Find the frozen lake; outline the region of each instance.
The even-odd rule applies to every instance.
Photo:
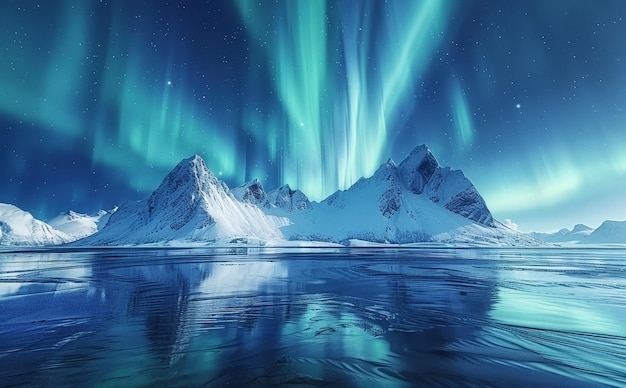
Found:
[[[487,249],[207,249],[115,249],[94,250],[58,249],[0,252],[0,385],[160,386],[254,386],[277,385],[350,387],[355,386],[626,386],[626,249],[549,249],[527,250]]]

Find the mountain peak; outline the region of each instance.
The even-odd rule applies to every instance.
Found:
[[[428,241],[469,241],[486,235],[506,238],[508,231],[500,233],[482,197],[462,171],[442,168],[426,145],[418,145],[398,166],[391,158],[382,164],[372,177],[360,179],[345,191],[339,191],[318,204],[311,204],[304,193],[286,184],[266,194],[260,181],[256,179],[231,190],[210,171],[198,154],[183,160],[164,178],[160,186],[145,200],[134,203],[127,202],[113,214],[104,228],[93,237],[88,237],[87,243],[148,243],[177,240],[194,241],[239,241],[236,239],[312,239],[339,242],[355,238],[371,241],[407,242]]]
[[[192,156],[179,162],[176,167],[172,170],[168,176],[173,174],[182,173],[186,170],[190,173],[193,172],[196,177],[200,177],[206,175],[214,176],[212,172],[208,168],[205,162],[199,155],[196,154]]]
[[[208,183],[217,184],[218,181],[214,174],[210,171],[204,161],[199,155],[196,154],[179,162],[175,167],[164,179],[160,187],[168,183],[190,183],[199,184]]]
[[[67,216],[69,220],[73,219],[76,219],[81,218],[86,216],[87,215],[76,212],[72,210],[70,210],[64,213],[62,211],[61,215]]]
[[[398,167],[399,172],[408,188],[416,194],[421,194],[435,172],[440,166],[427,145],[422,144],[415,147],[411,153],[402,161]]]
[[[432,153],[429,147],[425,144],[422,144],[415,146],[411,152],[410,152],[409,156],[421,155],[432,154]]]
[[[225,191],[220,182],[207,167],[203,159],[198,154],[179,162],[173,170],[165,177],[160,185],[150,196],[147,201],[148,219],[151,219],[166,210],[179,209],[172,213],[172,228],[177,229],[192,219],[200,207],[204,206],[207,196],[220,196]],[[206,225],[212,222],[211,217],[201,211],[202,216],[198,218],[200,224]]]
[[[377,180],[381,181],[396,180],[396,173],[397,167],[394,161],[390,157],[385,163],[381,164],[377,170],[374,173],[372,177]]]
[[[270,204],[277,207],[290,211],[295,210],[302,210],[310,208],[310,202],[307,196],[301,190],[292,190],[288,184],[286,184],[270,192],[267,196]]]
[[[113,214],[104,228],[92,237],[88,237],[85,241],[89,244],[132,243],[151,243],[177,240],[186,241],[214,241],[218,239],[230,240],[235,239],[271,240],[283,237],[278,227],[286,223],[282,218],[266,216],[257,206],[238,201],[225,183],[217,179],[197,154],[181,161],[163,180],[159,187],[145,200],[137,202],[126,202]],[[244,189],[256,188],[263,190],[259,180],[253,180]]]
[[[591,231],[594,229],[584,224],[577,224],[573,227],[572,232],[582,232]]]
[[[570,230],[566,228],[563,228],[559,230],[555,233],[561,235],[566,235],[571,233],[571,231]]]
[[[188,158],[183,160],[183,161],[187,160],[186,161],[198,163],[204,163],[203,159],[197,154],[195,154]]]
[[[626,221],[605,220],[600,226],[587,236],[587,238],[583,241],[586,243],[598,244],[599,243],[626,243]]]
[[[260,206],[266,206],[269,204],[267,195],[264,188],[259,179],[255,178],[255,179],[235,188],[231,190],[236,199],[242,202]]]
[[[428,146],[423,144],[415,147],[409,155],[398,166],[398,175],[408,189],[413,193],[419,195],[426,194],[433,203],[441,203],[446,209],[486,226],[495,227],[493,218],[484,201],[474,186],[460,170],[452,170],[447,167],[442,169]]]

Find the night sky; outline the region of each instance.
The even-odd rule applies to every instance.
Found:
[[[14,204],[44,220],[69,209],[88,213],[147,196],[179,161],[196,153],[202,156],[211,170],[232,187],[258,177],[269,190],[287,182],[316,201],[369,175],[390,157],[399,163],[416,144],[427,143],[441,164],[463,170],[481,192],[496,219],[511,219],[523,231],[556,229],[582,222],[596,228],[604,219],[626,220],[626,2],[622,0],[582,1],[563,0],[509,1],[494,0],[302,1],[190,1],[4,0],[0,2],[0,201]]]

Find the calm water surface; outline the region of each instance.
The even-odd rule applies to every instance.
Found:
[[[5,386],[152,386],[259,386],[276,385],[303,386],[626,386],[626,250],[602,250],[388,249],[219,249],[115,249],[95,250],[0,251],[0,385]]]

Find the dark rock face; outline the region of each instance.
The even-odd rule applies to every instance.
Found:
[[[413,169],[407,172],[405,179],[408,188],[415,194],[423,194],[424,189],[431,179],[433,175],[439,167],[438,163],[432,154],[428,152],[417,166]]]
[[[196,155],[180,162],[164,179],[159,187],[152,193],[147,202],[148,208],[148,221],[167,213],[171,229],[178,230],[194,219],[199,222],[198,228],[213,223],[213,219],[202,206],[201,198],[205,195],[215,195],[214,191],[219,190],[221,186],[219,181],[208,169],[205,163],[199,156]]]
[[[474,186],[460,170],[454,170],[440,167],[436,159],[427,146],[421,145],[415,148],[400,164],[397,168],[398,177],[412,193],[420,195],[425,194],[432,202],[441,204],[448,210],[486,226],[495,227],[493,218],[484,200]]]
[[[383,216],[387,218],[391,218],[400,208],[401,204],[400,197],[400,192],[390,187],[381,197],[379,203],[379,208],[380,212]]]
[[[421,194],[435,172],[439,166],[438,163],[426,145],[421,145],[414,148],[412,152],[401,162],[397,169],[399,176],[409,190],[416,194]]]
[[[292,190],[287,184],[267,194],[269,203],[274,206],[290,211],[297,210],[304,210],[310,208],[311,206],[310,202],[307,196],[300,190]]]
[[[248,191],[244,197],[248,202],[255,204],[262,204],[267,202],[267,195],[260,181],[256,180],[248,187]]]
[[[268,196],[263,186],[259,180],[256,179],[232,190],[234,196],[240,201],[245,203],[249,203],[260,207],[269,205]]]
[[[397,177],[397,168],[394,162],[390,159],[385,164],[381,165],[372,178],[382,182],[388,187],[379,199],[379,212],[386,218],[390,218],[401,208],[402,184]]]
[[[445,205],[446,209],[463,216],[478,223],[488,226],[495,227],[493,218],[482,198],[472,185],[470,189],[460,192],[450,199]]]

